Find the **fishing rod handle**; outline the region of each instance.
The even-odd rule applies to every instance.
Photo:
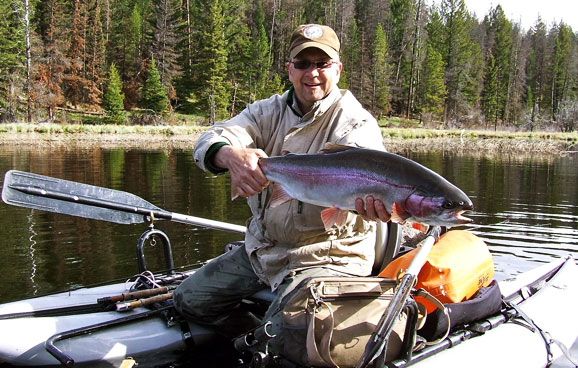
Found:
[[[118,295],[107,297],[100,298],[96,301],[100,303],[105,302],[114,302],[131,300],[144,298],[160,294],[168,293],[168,287],[162,287],[160,288],[156,288],[126,293],[123,293]]]
[[[119,303],[116,304],[116,311],[121,312],[130,310],[152,304],[165,301],[171,299],[173,294],[171,292],[159,295],[131,302]]]

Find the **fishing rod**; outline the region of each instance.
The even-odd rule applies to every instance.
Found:
[[[435,226],[430,228],[425,239],[421,242],[419,250],[409,266],[400,282],[389,306],[384,312],[379,321],[372,335],[367,343],[363,354],[357,364],[355,368],[365,368],[373,361],[382,355],[385,356],[385,350],[389,336],[392,330],[393,326],[403,309],[410,294],[411,290],[416,284],[418,274],[425,263],[432,248],[440,235],[440,227]]]
[[[245,233],[247,227],[228,223],[171,212],[162,209],[131,193],[36,174],[14,170],[5,173],[2,194],[2,200],[7,204],[63,214],[123,224],[134,224],[146,222],[152,223],[154,220],[161,219],[192,225],[238,233]]]

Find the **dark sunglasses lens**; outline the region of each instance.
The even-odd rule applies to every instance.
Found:
[[[293,62],[295,69],[304,70],[309,68],[311,64],[311,62],[307,61],[297,61]]]

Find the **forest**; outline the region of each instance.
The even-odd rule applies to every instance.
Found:
[[[427,126],[446,128],[467,128],[574,131],[578,126],[578,35],[566,23],[549,24],[538,17],[531,29],[523,29],[520,24],[508,19],[499,4],[488,10],[488,14],[475,15],[469,12],[463,0],[440,0],[437,5],[417,0],[2,0],[0,10],[4,15],[0,23],[0,122],[29,122],[58,121],[61,115],[70,112],[79,113],[86,122],[137,124],[171,121],[173,115],[194,116],[207,124],[236,115],[249,103],[282,92],[290,86],[286,71],[289,36],[298,24],[319,23],[333,27],[340,38],[343,70],[339,86],[350,90],[378,119],[393,116],[416,120]]]

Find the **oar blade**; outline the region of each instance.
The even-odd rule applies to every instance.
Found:
[[[159,208],[139,197],[126,192],[79,183],[21,171],[11,170],[5,174],[2,193],[2,200],[6,203],[11,205],[93,219],[123,224],[132,224],[145,222],[145,216],[141,213],[132,213],[126,209],[131,207],[153,211],[159,211]],[[115,209],[122,206],[122,210]],[[91,205],[91,200],[96,205]]]

